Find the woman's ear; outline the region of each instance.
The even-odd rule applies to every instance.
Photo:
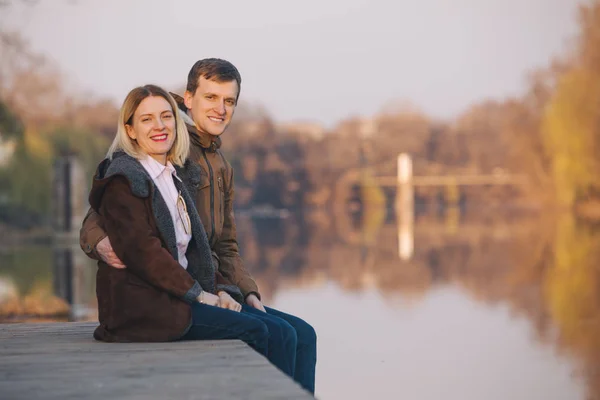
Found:
[[[128,124],[125,124],[125,127],[127,135],[133,140],[136,140],[135,133],[132,126]]]

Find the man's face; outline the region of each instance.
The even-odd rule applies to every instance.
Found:
[[[212,80],[208,80],[201,76],[195,93],[185,92],[184,97],[185,105],[189,109],[197,128],[201,132],[216,136],[221,135],[230,123],[234,113],[238,91],[238,86],[235,80],[224,82],[219,82]]]

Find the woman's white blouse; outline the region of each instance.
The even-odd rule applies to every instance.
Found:
[[[179,194],[174,183],[173,178],[181,180],[177,175],[174,167],[171,162],[167,161],[167,166],[163,165],[150,156],[139,161],[153,180],[168,207],[174,225],[177,245],[179,262],[182,267],[187,269],[188,263],[187,259],[185,255],[192,235],[185,232],[183,222],[177,210],[177,202]]]

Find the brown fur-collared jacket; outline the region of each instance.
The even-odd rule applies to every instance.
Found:
[[[199,217],[193,206],[193,201],[183,184],[174,180],[186,203],[192,224],[192,236],[186,255],[188,262],[187,271],[179,264],[174,226],[168,208],[159,191],[139,161],[123,153],[117,153],[112,161],[104,160],[98,168],[89,197],[90,204],[95,212],[102,217],[104,228],[118,257],[127,265],[127,269],[116,269],[99,260],[96,284],[100,323],[93,335],[98,340],[113,342],[148,342],[177,340],[187,332],[191,323],[191,305],[202,290],[214,293],[216,288],[215,272],[207,236]]]

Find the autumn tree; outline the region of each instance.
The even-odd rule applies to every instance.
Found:
[[[558,204],[571,208],[576,202],[600,194],[600,161],[598,156],[600,148],[600,18],[600,2],[596,1],[580,6],[580,33],[577,47],[569,68],[557,81],[556,89],[545,110],[542,123],[542,131],[545,148],[551,161],[551,168]]]

